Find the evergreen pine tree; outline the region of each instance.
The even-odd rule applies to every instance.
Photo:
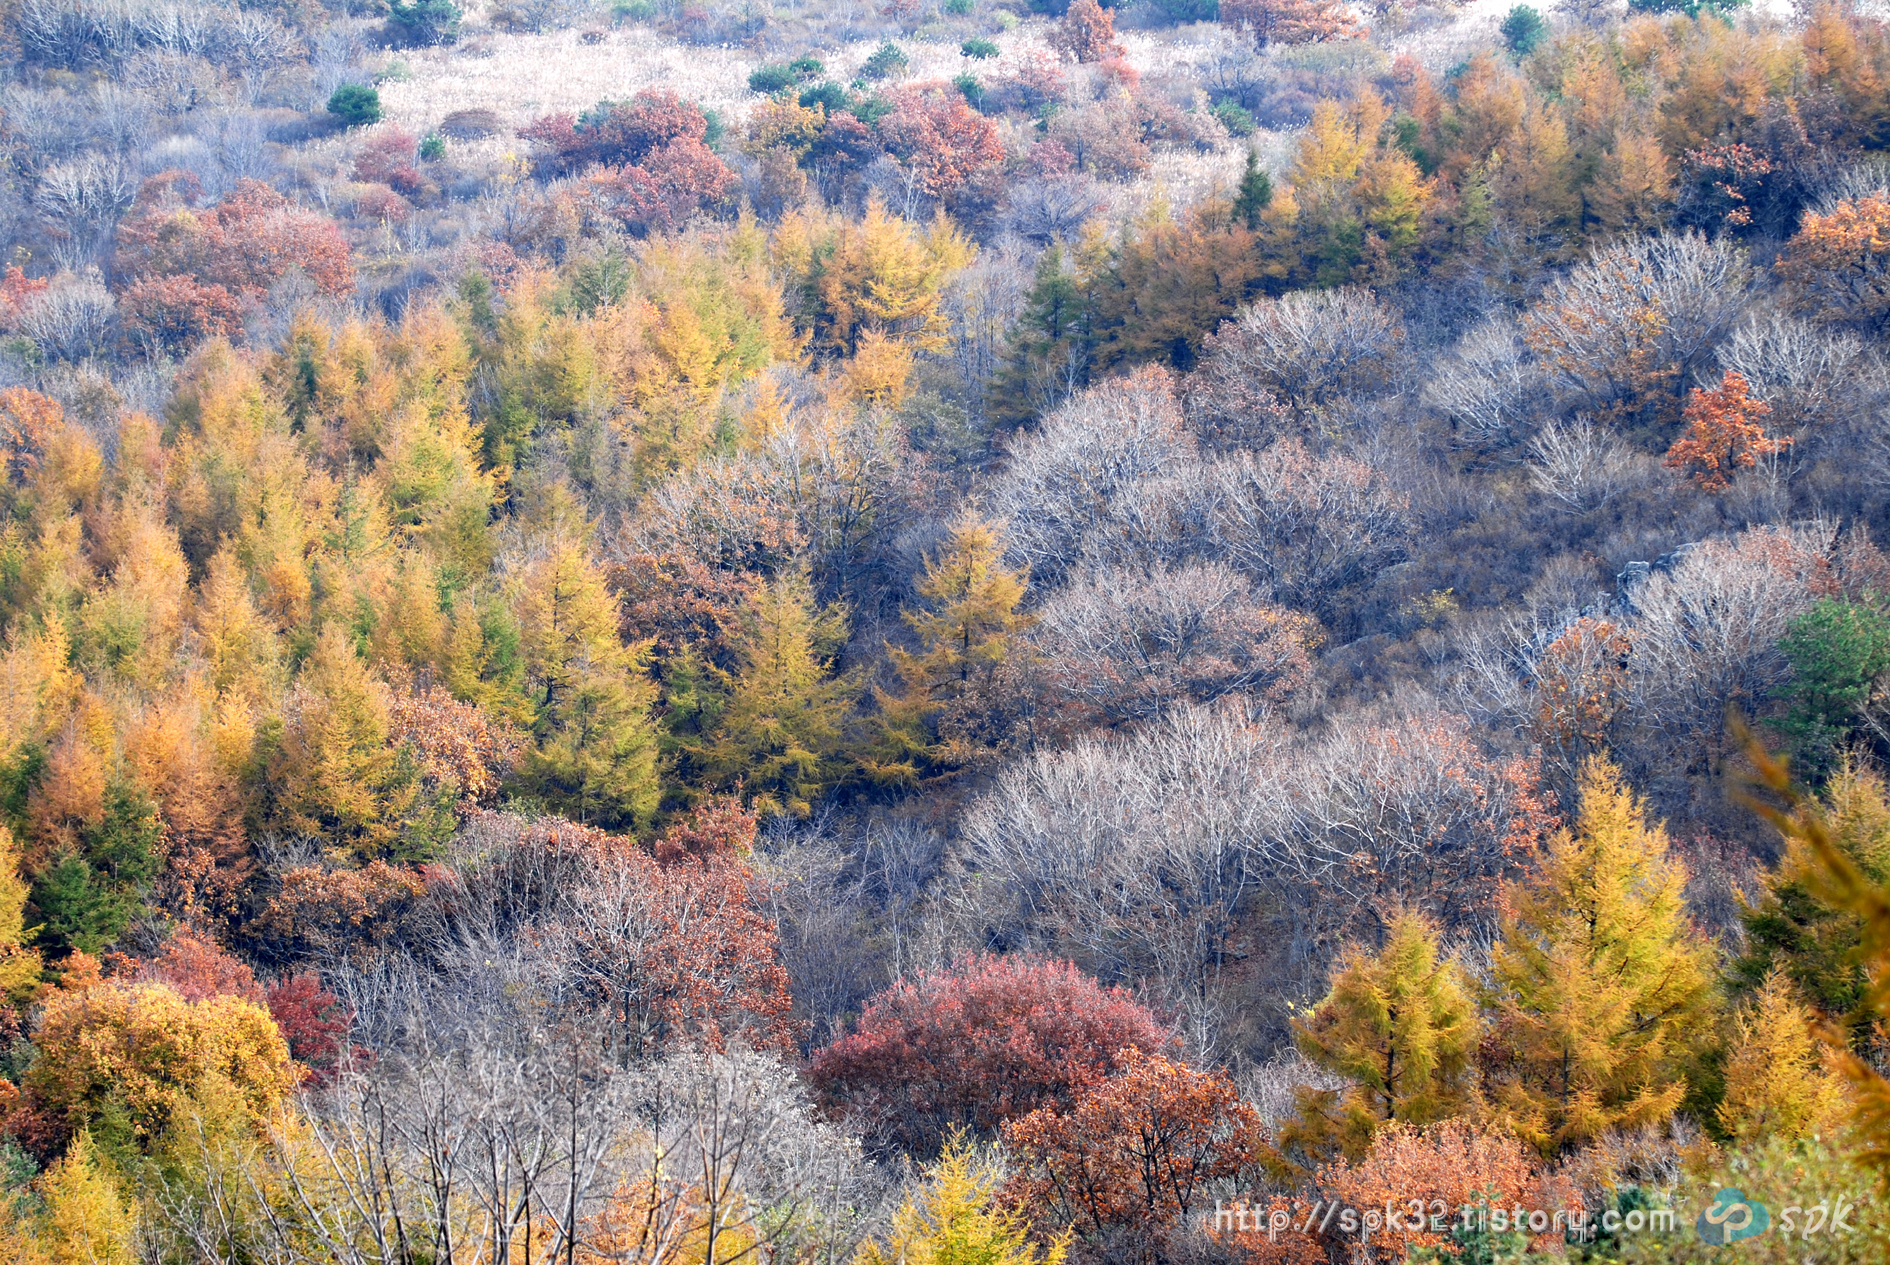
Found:
[[[1263,213],[1272,201],[1273,191],[1269,175],[1259,167],[1257,151],[1249,149],[1244,170],[1232,208],[1235,218],[1243,222],[1249,231],[1259,231]]]
[[[1039,257],[1025,308],[1011,331],[1008,359],[992,390],[988,407],[995,418],[1011,424],[1023,423],[1054,406],[1087,383],[1088,323],[1087,305],[1081,280],[1069,266],[1064,246],[1053,242]]]
[[[1830,906],[1814,896],[1817,862],[1804,838],[1787,835],[1785,853],[1777,869],[1765,878],[1759,899],[1743,911],[1748,950],[1735,966],[1735,979],[1745,990],[1760,988],[1774,971],[1782,971],[1800,998],[1827,1019],[1851,1024],[1852,1045],[1861,1050],[1875,1040],[1875,1029],[1863,1008],[1871,984],[1860,954],[1864,922],[1853,913]],[[1823,819],[1831,840],[1847,862],[1870,882],[1881,883],[1890,875],[1890,802],[1882,775],[1847,761],[1840,764],[1821,794]]]
[[[1665,1120],[1688,1094],[1687,1068],[1700,1037],[1709,997],[1706,945],[1685,918],[1685,868],[1669,857],[1665,832],[1645,822],[1644,808],[1607,762],[1591,758],[1581,769],[1578,829],[1555,835],[1538,875],[1506,891],[1509,908],[1492,960],[1494,1017],[1503,1049],[1495,1067],[1493,1105],[1497,1118],[1547,1156],[1607,1132]]]
[[[107,788],[103,818],[81,834],[76,847],[60,848],[41,870],[30,892],[42,943],[56,951],[75,949],[95,956],[116,941],[142,906],[145,890],[158,868],[161,831],[156,812],[147,798],[126,781],[116,779]],[[0,925],[0,941],[4,940],[5,927]]]

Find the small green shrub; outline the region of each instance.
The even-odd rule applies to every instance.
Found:
[[[975,0],[946,0],[944,11],[948,14],[956,16],[963,16],[972,13],[975,7]]]
[[[1499,27],[1499,31],[1509,49],[1518,56],[1526,56],[1534,50],[1548,34],[1548,27],[1541,14],[1534,8],[1528,5],[1517,5],[1509,11]]]
[[[908,59],[900,49],[890,41],[886,41],[866,60],[861,69],[861,78],[871,81],[884,79],[906,71],[909,65]]]
[[[1232,100],[1225,100],[1213,106],[1211,113],[1234,137],[1247,137],[1255,131],[1255,121],[1248,110]]]
[[[977,59],[988,59],[997,57],[1001,51],[996,43],[983,37],[974,37],[964,41],[961,45],[961,51],[965,56]]]
[[[420,143],[418,150],[418,157],[424,161],[438,161],[444,158],[446,150],[445,140],[438,132],[434,131],[425,136]]]
[[[798,99],[802,108],[812,108],[817,105],[822,106],[829,115],[848,110],[851,99],[845,88],[828,80],[811,86],[801,92]]]
[[[1697,18],[1703,13],[1723,15],[1735,9],[1746,7],[1751,0],[1629,0],[1629,12],[1659,14],[1680,13],[1690,18]]]
[[[451,0],[414,0],[410,3],[394,0],[389,7],[390,30],[405,44],[424,47],[450,44],[457,41],[462,12]]]
[[[378,91],[372,87],[359,84],[347,84],[336,89],[327,102],[327,110],[349,128],[373,125],[383,117]]]
[[[1179,24],[1218,20],[1220,11],[1219,0],[1155,0],[1156,7],[1169,22]]]
[[[968,71],[956,76],[953,82],[973,108],[981,108],[986,92],[977,78]]]
[[[751,91],[771,96],[792,86],[799,81],[790,66],[782,64],[761,66],[751,73],[748,80],[748,86]]]
[[[655,5],[649,0],[616,0],[611,9],[613,19],[618,22],[647,22],[654,18],[657,12]]]

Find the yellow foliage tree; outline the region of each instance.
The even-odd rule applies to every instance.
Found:
[[[877,329],[868,329],[860,336],[855,354],[846,362],[833,386],[834,401],[841,405],[862,404],[894,409],[903,403],[908,393],[914,353],[910,345],[888,337]]]
[[[807,211],[790,213],[776,230],[773,246],[774,262],[802,298],[804,315],[815,346],[829,353],[853,354],[869,328],[927,351],[942,348],[948,322],[941,306],[945,283],[972,260],[976,249],[941,215],[924,234],[888,211],[876,194],[857,224],[842,215]]]
[[[618,634],[616,607],[581,535],[561,525],[536,545],[514,575],[513,607],[536,747],[526,753],[519,769],[519,787],[555,809],[608,828],[647,820],[661,794],[656,768],[657,742],[650,712],[657,690],[644,671],[644,647],[624,648]]]
[[[1539,98],[1531,98],[1514,129],[1491,157],[1487,180],[1497,206],[1507,221],[1537,243],[1559,234],[1574,235],[1579,226],[1582,202],[1575,188],[1575,169],[1567,129],[1558,111]]]
[[[1067,1256],[1068,1232],[1041,1246],[1035,1242],[1029,1212],[1004,1208],[994,1197],[1001,1178],[991,1166],[980,1161],[962,1135],[949,1142],[938,1162],[928,1167],[924,1184],[894,1213],[891,1233],[884,1245],[869,1239],[854,1258],[855,1265],[1061,1265]]]
[[[1300,141],[1290,175],[1299,246],[1306,267],[1320,284],[1389,280],[1418,241],[1424,214],[1433,196],[1432,187],[1410,156],[1387,142],[1389,113],[1381,99],[1367,90],[1346,107],[1330,101],[1319,103]]]
[[[282,688],[280,647],[276,632],[257,607],[249,580],[233,550],[225,547],[212,556],[197,592],[191,619],[208,666],[210,684],[219,692],[228,691],[255,701],[270,697]]]
[[[268,1011],[247,1000],[220,994],[191,1004],[163,985],[106,983],[76,992],[56,991],[48,998],[35,1039],[39,1054],[21,1081],[27,1105],[72,1137],[86,1130],[108,1148],[148,1153],[162,1144],[173,1123],[189,1118],[208,1094],[260,1124],[283,1103],[302,1075]]]
[[[1771,757],[1744,733],[1758,782],[1784,802],[1783,808],[1768,804],[1753,805],[1785,834],[1802,863],[1801,879],[1810,897],[1855,920],[1859,931],[1854,955],[1868,981],[1849,1019],[1854,1026],[1890,1021],[1890,887],[1868,874],[1837,840],[1821,807],[1801,795],[1784,763]],[[1836,1067],[1849,1083],[1854,1104],[1849,1116],[1857,1160],[1881,1178],[1890,1178],[1890,1081],[1872,1064],[1841,1046],[1842,1034],[1829,1032]]]
[[[1354,1082],[1342,1096],[1336,1090],[1302,1097],[1301,1109],[1309,1127],[1321,1120],[1331,1123],[1348,1155],[1363,1156],[1381,1122],[1396,1121],[1421,1126],[1462,1113],[1471,1098],[1470,1072],[1481,1029],[1471,985],[1458,963],[1440,954],[1437,928],[1419,912],[1403,910],[1391,920],[1382,949],[1374,955],[1354,948],[1335,970],[1328,995],[1309,1015],[1294,1021],[1296,1040],[1311,1061]]]
[[[1507,912],[1492,960],[1494,1021],[1503,1046],[1490,1090],[1497,1119],[1547,1156],[1614,1129],[1661,1122],[1679,1107],[1689,1089],[1685,1070],[1699,1042],[1710,996],[1707,946],[1685,918],[1685,869],[1669,856],[1664,830],[1646,823],[1644,808],[1605,760],[1590,758],[1580,770],[1580,809],[1576,829],[1556,834],[1536,876],[1506,889]]]
[[[176,434],[166,475],[169,503],[186,558],[201,566],[227,542],[255,584],[259,608],[283,632],[309,620],[314,590],[309,566],[325,549],[337,494],[336,480],[312,464],[307,450],[282,407],[268,393],[255,366],[226,346],[215,343],[200,352],[171,405]]]
[[[655,478],[693,463],[715,446],[731,394],[773,364],[798,360],[805,342],[787,316],[781,286],[771,272],[766,236],[749,215],[722,235],[650,242],[635,262],[633,297],[614,310],[619,361],[612,371],[619,378],[638,469],[644,478]]]
[[[811,799],[834,777],[833,761],[841,747],[844,723],[857,689],[852,679],[831,675],[831,658],[845,638],[845,611],[834,605],[818,612],[805,574],[785,573],[757,591],[728,639],[740,663],[713,739],[695,751],[711,784],[742,787],[756,807],[765,813],[803,815],[811,810]]]
[[[17,1007],[30,1001],[39,983],[43,966],[40,952],[27,947],[31,935],[25,923],[25,908],[29,890],[19,871],[20,853],[10,831],[0,825],[0,998]]]
[[[387,688],[358,657],[348,632],[336,621],[325,625],[286,703],[282,738],[269,767],[273,817],[283,828],[326,837],[368,859],[382,855],[398,837],[403,815],[415,796],[412,776],[388,742],[390,701]]]
[[[1003,547],[995,527],[971,513],[954,523],[945,548],[928,562],[915,587],[927,605],[902,615],[922,642],[919,654],[890,646],[888,652],[904,686],[899,697],[877,690],[883,749],[874,767],[878,777],[904,782],[917,776],[921,764],[950,766],[964,763],[972,755],[961,739],[939,731],[938,717],[986,689],[997,670],[1021,650],[1018,638],[1035,620],[1019,610],[1028,584],[1026,573],[1003,567]]]
[[[39,1259],[47,1265],[133,1265],[137,1261],[135,1208],[127,1202],[101,1162],[89,1133],[82,1130],[38,1182],[45,1207],[40,1217]]]
[[[1724,1093],[1716,1114],[1721,1128],[1741,1145],[1775,1137],[1798,1138],[1813,1134],[1828,1135],[1847,1118],[1850,1106],[1845,1086],[1822,1042],[1814,1034],[1812,1017],[1781,970],[1775,969],[1735,1016],[1735,1037],[1726,1060]]]

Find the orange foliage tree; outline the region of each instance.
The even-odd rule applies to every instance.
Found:
[[[1207,1185],[1253,1168],[1267,1149],[1261,1120],[1222,1071],[1200,1072],[1156,1054],[1125,1049],[1118,1074],[1085,1089],[1066,1113],[1047,1106],[1004,1126],[1003,1136],[1019,1165],[1001,1192],[1005,1203],[1032,1210],[1049,1223],[1071,1226],[1090,1241],[1112,1240],[1116,1260],[1125,1251],[1138,1262],[1156,1260],[1162,1232],[1189,1214]]]
[[[756,902],[758,882],[746,859],[754,843],[757,821],[738,801],[711,798],[663,833],[649,852],[626,840],[568,823],[556,823],[555,830],[588,855],[590,871],[555,924],[542,933],[571,986],[608,1018],[614,1050],[625,1062],[687,1042],[721,1051],[729,1040],[788,1053],[798,1040],[789,979],[780,959],[777,927]]]
[[[1100,62],[1123,55],[1123,48],[1115,39],[1112,14],[1103,8],[1094,0],[1073,0],[1060,24],[1053,27],[1048,37],[1051,46],[1080,63]]]
[[[219,996],[234,997],[260,1005],[265,1001],[264,990],[247,964],[232,956],[214,941],[185,928],[174,933],[155,957],[137,964],[133,974],[136,979],[168,986],[190,1004]]]
[[[1879,329],[1890,319],[1890,199],[1879,193],[1864,197],[1840,201],[1827,213],[1808,212],[1777,264],[1779,272],[1793,287],[1798,308],[1824,320],[1852,322]]]
[[[281,875],[280,890],[245,930],[267,958],[287,960],[318,955],[364,956],[397,942],[426,890],[425,880],[414,870],[375,859],[360,869],[331,869],[318,865],[297,866]]]
[[[1364,31],[1339,0],[1223,0],[1219,11],[1223,24],[1250,31],[1259,46],[1278,44],[1290,45],[1359,37]]]
[[[1632,645],[1628,630],[1608,620],[1584,615],[1566,628],[1543,652],[1535,664],[1537,699],[1530,732],[1544,748],[1561,751],[1577,759],[1605,748],[1614,721],[1628,704],[1628,665]]]
[[[1768,438],[1759,421],[1770,412],[1769,406],[1749,394],[1749,383],[1739,372],[1726,372],[1718,389],[1692,389],[1683,416],[1684,431],[1667,453],[1663,465],[1687,473],[1701,490],[1717,493],[1726,490],[1737,470],[1753,468],[1760,457],[1777,453],[1791,442],[1788,438]]]
[[[0,277],[0,329],[13,330],[21,314],[29,303],[49,288],[49,282],[44,279],[30,279],[25,276],[22,268],[16,265],[8,267]]]
[[[13,478],[21,479],[37,466],[48,441],[63,425],[63,410],[58,402],[42,394],[23,387],[10,387],[0,392],[0,454],[4,454],[5,472]]]

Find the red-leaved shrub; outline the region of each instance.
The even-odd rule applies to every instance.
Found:
[[[928,196],[947,199],[962,188],[979,170],[1002,162],[1006,154],[993,122],[971,109],[960,92],[938,84],[919,84],[903,90],[896,95],[894,109],[878,121],[878,132],[887,149],[915,174]]]
[[[377,134],[366,143],[355,158],[354,177],[357,181],[384,184],[401,194],[411,196],[420,190],[422,182],[415,164],[418,142],[413,135],[397,128],[390,128]]]
[[[1122,990],[1104,987],[1068,963],[984,955],[886,989],[868,1004],[856,1031],[815,1054],[809,1077],[825,1102],[846,1108],[877,1138],[922,1156],[934,1155],[953,1128],[992,1137],[1004,1122],[1044,1107],[1069,1108],[1079,1091],[1114,1072],[1124,1051],[1156,1052],[1170,1039],[1151,1012]]]
[[[314,974],[305,973],[281,980],[267,988],[267,1005],[294,1059],[308,1068],[312,1081],[318,1085],[332,1080],[347,1048],[347,1036],[354,1015],[334,994],[326,990]]]
[[[347,245],[332,219],[298,205],[263,182],[242,178],[221,202],[200,207],[201,191],[193,176],[167,171],[145,181],[131,211],[116,233],[119,251],[115,267],[121,276],[190,276],[206,286],[219,286],[236,297],[260,296],[289,272],[299,270],[324,293],[339,295],[353,290],[353,274]]]
[[[188,275],[162,276],[147,275],[132,282],[119,298],[119,311],[122,327],[128,337],[151,352],[180,351],[204,337],[229,336],[241,325],[241,309],[237,298],[221,285],[207,285]]]

